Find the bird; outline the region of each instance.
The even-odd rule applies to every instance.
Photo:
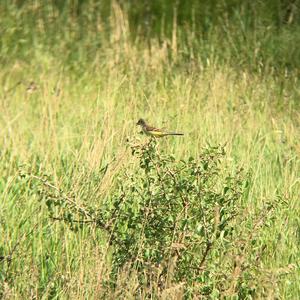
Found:
[[[31,93],[30,94],[36,91],[38,87],[37,86],[34,81],[31,81],[27,87],[26,89],[27,93]]]
[[[159,129],[152,126],[150,126],[146,123],[144,119],[140,118],[136,124],[137,125],[141,126],[141,127],[143,131],[146,135],[158,138],[166,136],[172,136],[170,135],[176,136],[180,136],[184,135],[183,133],[169,132],[162,130],[164,129]]]

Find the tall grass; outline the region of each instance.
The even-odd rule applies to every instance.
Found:
[[[251,183],[242,200],[249,215],[262,211],[266,203],[274,203],[275,211],[271,220],[256,236],[256,245],[265,247],[258,262],[263,272],[257,275],[262,285],[253,287],[254,297],[293,299],[299,298],[299,193],[300,155],[299,112],[299,83],[296,71],[287,68],[287,57],[280,56],[278,65],[274,65],[277,51],[290,52],[277,48],[272,29],[264,28],[259,34],[271,38],[274,48],[255,31],[245,33],[247,37],[252,35],[258,44],[236,43],[236,27],[223,27],[231,44],[226,44],[214,30],[206,39],[197,39],[197,32],[190,27],[184,34],[177,22],[172,22],[171,35],[161,33],[159,38],[151,36],[146,40],[139,35],[132,35],[131,23],[124,9],[115,2],[100,8],[96,2],[90,1],[80,15],[76,14],[75,6],[67,5],[62,10],[51,4],[43,5],[36,1],[18,6],[18,1],[1,4],[1,61],[0,80],[1,84],[0,149],[0,188],[2,200],[0,204],[0,294],[5,299],[17,298],[67,299],[135,297],[131,292],[138,287],[146,296],[148,287],[140,286],[135,268],[129,265],[119,270],[114,288],[105,285],[110,279],[113,266],[112,250],[104,234],[92,226],[84,226],[73,232],[66,223],[50,218],[37,181],[24,179],[22,173],[45,178],[50,177],[54,186],[62,190],[81,207],[97,207],[111,196],[116,188],[116,180],[124,170],[135,172],[137,165],[126,145],[128,140],[144,143],[148,140],[141,135],[135,125],[138,118],[143,117],[153,124],[184,132],[184,138],[169,138],[159,141],[159,147],[179,160],[192,156],[197,158],[205,145],[226,144],[226,165],[232,173],[238,166],[251,174]],[[153,296],[168,299],[184,297],[185,280],[178,284],[161,290],[158,282],[152,281]],[[282,29],[277,37],[294,43],[298,37]],[[240,290],[233,285],[228,296],[237,296]],[[105,12],[110,12],[110,17],[106,18]],[[276,207],[278,201],[285,204]],[[236,266],[231,267],[233,275]]]

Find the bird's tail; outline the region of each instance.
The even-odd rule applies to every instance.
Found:
[[[166,135],[171,135],[182,136],[185,134],[181,133],[171,132],[167,132]]]

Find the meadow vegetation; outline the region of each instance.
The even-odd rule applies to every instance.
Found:
[[[208,299],[230,298],[237,299],[298,299],[300,295],[299,248],[300,141],[299,84],[300,39],[299,8],[298,1],[254,1],[242,4],[238,1],[191,1],[188,7],[185,1],[154,1],[144,5],[139,2],[90,1],[2,1],[0,5],[0,83],[0,297],[4,299]],[[151,140],[140,133],[135,122],[142,117],[154,125],[184,132],[185,136]]]

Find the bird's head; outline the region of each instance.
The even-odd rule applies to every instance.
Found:
[[[141,120],[140,118],[136,124],[137,125],[143,126],[147,124],[146,123],[145,120],[141,118]]]

